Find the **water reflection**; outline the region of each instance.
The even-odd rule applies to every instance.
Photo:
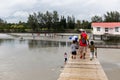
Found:
[[[0,45],[9,45],[7,44],[12,45],[17,45],[15,44],[22,45],[27,45],[29,49],[40,48],[56,47],[69,47],[71,44],[71,42],[66,42],[68,41],[63,42],[57,41],[52,41],[38,40],[31,40],[33,39],[29,40],[27,40],[21,39],[23,40],[19,39],[0,39]],[[95,45],[109,45],[107,46],[112,45],[116,46],[120,45],[120,43],[119,42],[115,42],[114,40],[114,42],[108,41],[99,41],[101,42],[97,41],[99,42],[95,42]]]
[[[12,43],[10,44],[14,43],[15,40],[13,39],[0,39],[0,45],[4,44],[5,43],[10,43],[8,44]]]
[[[37,40],[29,40],[28,42],[29,48],[37,48],[35,47],[40,48],[53,47],[62,47],[66,46],[66,47],[70,46],[70,43],[68,42],[63,42],[55,41],[51,41]]]
[[[23,44],[27,44],[30,49],[35,48],[41,48],[54,47],[67,47],[71,45],[71,43],[69,42],[65,42],[55,41],[51,41],[37,40],[22,40],[8,39],[0,39],[0,45],[5,44],[11,44],[15,45],[16,43],[20,45]]]

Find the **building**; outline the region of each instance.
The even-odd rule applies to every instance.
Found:
[[[91,26],[93,29],[93,38],[94,40],[94,36],[99,36],[97,35],[101,36],[101,40],[102,39],[104,35],[105,36],[111,35],[109,36],[113,35],[112,36],[120,35],[120,22],[95,22],[91,24]]]

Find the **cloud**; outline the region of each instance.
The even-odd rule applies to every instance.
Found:
[[[28,12],[22,11],[18,11],[14,13],[13,16],[16,17],[28,17],[29,13],[28,15]]]
[[[29,13],[25,11],[16,11],[16,13],[15,11],[11,17],[6,17],[7,22],[10,23],[11,22],[18,23],[19,21],[26,22],[29,15]]]
[[[120,7],[119,2],[120,4],[120,1],[118,0],[11,0],[13,1],[9,0],[2,0],[0,3],[0,18],[2,18],[8,21],[9,22],[18,22],[18,21],[23,19],[23,21],[27,20],[28,14],[35,12],[46,12],[47,10],[50,11],[56,10],[61,15],[71,15],[69,16],[73,15],[77,18],[75,19],[81,19],[79,20],[83,19],[90,20],[91,16],[94,15],[101,15],[101,16],[107,12],[108,11],[118,11]]]
[[[37,2],[37,0],[11,0],[13,1],[8,0],[4,0],[0,2],[0,18],[2,18],[6,20],[7,22],[11,22],[16,21],[14,22],[19,22],[19,20],[23,19],[28,17],[28,13],[30,9],[34,7],[34,6]]]
[[[42,3],[46,4],[51,3],[50,5],[53,6],[67,6],[77,2],[79,2],[79,0],[42,0]]]

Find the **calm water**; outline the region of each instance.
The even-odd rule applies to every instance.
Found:
[[[106,74],[108,78],[108,80],[120,80],[120,49],[104,49],[100,48],[99,50],[98,48],[98,58]]]
[[[23,40],[5,39],[0,39],[0,80],[57,80],[58,77],[61,72],[61,66],[65,65],[64,64],[64,58],[63,56],[64,52],[70,52],[69,49],[69,43],[63,42],[53,42],[49,41],[33,40]]]
[[[52,41],[34,40],[22,40],[18,39],[14,38],[16,39],[0,39],[0,80],[57,80],[61,72],[61,66],[65,65],[64,64],[64,55],[63,57],[64,52],[70,53],[70,43],[66,42]],[[120,49],[104,49],[100,48],[97,50],[98,54],[98,58],[103,67],[103,68],[107,75],[109,80],[120,80],[120,75],[119,77],[120,71]],[[0,34],[0,38],[11,38],[11,36]]]

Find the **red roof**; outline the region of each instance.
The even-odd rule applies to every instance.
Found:
[[[92,27],[100,27],[109,28],[120,27],[120,22],[94,22],[96,23],[92,23]]]

